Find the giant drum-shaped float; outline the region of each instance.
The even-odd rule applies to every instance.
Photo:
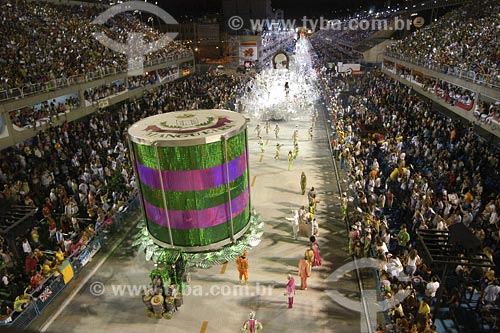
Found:
[[[144,214],[149,232],[155,242],[160,246],[191,252],[214,250],[234,242],[245,233],[249,226],[250,210],[249,174],[247,140],[247,119],[238,113],[222,110],[197,110],[166,113],[146,118],[132,125],[128,132],[132,158]]]

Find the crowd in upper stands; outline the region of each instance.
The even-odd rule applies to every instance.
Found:
[[[349,16],[345,18],[333,20],[324,26],[318,31],[311,36],[310,40],[319,56],[326,62],[353,61],[359,62],[362,58],[362,54],[353,49],[356,45],[366,40],[377,32],[384,29],[394,31],[393,27],[395,16],[388,11],[386,12],[366,12],[361,15],[353,16]]]
[[[100,32],[119,43],[126,43],[129,32],[144,32],[146,42],[157,40],[161,37],[159,32],[143,23],[131,13],[121,13],[109,19],[105,25],[95,25],[90,22],[103,12],[103,7],[75,6],[66,6],[47,3],[29,2],[5,2],[0,7],[2,22],[0,26],[0,44],[4,46],[0,50],[0,90],[19,88],[26,92],[40,91],[66,84],[74,83],[78,80],[86,80],[127,69],[127,59],[125,55],[105,47],[93,37],[93,33]],[[164,48],[145,56],[145,62],[165,61],[168,57],[190,53],[189,48],[183,42],[173,41]]]
[[[337,22],[331,25],[329,30],[332,30],[334,33],[329,34],[330,38],[354,45],[370,37],[376,32],[384,29],[393,31],[395,27],[393,27],[395,16],[386,12],[366,14],[361,17],[352,17],[339,21],[333,21]]]
[[[238,98],[244,93],[244,88],[250,78],[246,79],[240,76],[218,75],[216,71],[212,73],[192,75],[183,80],[171,82],[165,85],[149,91],[145,93],[145,100],[149,107],[156,113],[180,110],[199,109],[207,109],[218,108],[222,109],[235,110]]]
[[[487,83],[500,83],[500,49],[498,39],[500,3],[495,0],[483,0],[478,2],[471,2],[447,14],[436,22],[414,32],[412,36],[395,43],[388,48],[389,53],[401,57],[415,61],[429,67],[447,68],[448,74],[457,75],[462,71],[462,75],[473,73],[480,82]]]
[[[333,63],[350,61],[359,62],[362,58],[362,54],[353,50],[349,47],[339,44],[335,39],[336,31],[328,30],[325,29],[317,32],[309,39],[319,57],[326,63],[331,62]]]
[[[457,106],[467,111],[473,110],[473,114],[479,122],[492,126],[495,130],[500,123],[500,101],[488,102],[477,98],[475,92],[463,87],[455,85],[449,82],[430,77],[412,74],[407,68],[400,69],[396,69],[393,62],[384,62],[384,68],[398,75],[401,75],[410,81],[422,87],[424,91],[434,94],[453,106]]]
[[[67,112],[77,109],[82,106],[77,96],[62,97],[58,100],[64,100],[64,102],[58,102],[55,100],[47,101],[38,105],[30,107],[25,107],[19,110],[8,112],[11,120],[16,129],[29,128],[36,128],[46,124],[55,124],[57,120]],[[178,77],[179,73],[177,67],[162,69],[140,76],[133,76],[127,77],[127,86],[124,80],[117,81],[92,88],[84,90],[84,97],[85,101],[88,105],[97,103],[100,100],[135,88],[142,87],[160,82],[169,81]]]

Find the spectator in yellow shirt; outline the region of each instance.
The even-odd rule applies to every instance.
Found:
[[[430,307],[425,300],[421,300],[419,306],[418,314],[421,316],[425,318],[428,318],[430,315]]]

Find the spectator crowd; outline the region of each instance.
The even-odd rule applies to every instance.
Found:
[[[500,226],[499,222],[500,150],[474,133],[472,127],[453,121],[432,110],[431,103],[412,94],[411,90],[380,72],[372,71],[365,76],[357,77],[336,78],[328,74],[323,74],[323,86],[329,99],[334,131],[331,143],[334,154],[348,173],[350,192],[343,195],[353,197],[355,208],[350,215],[352,227],[349,237],[349,251],[358,257],[374,256],[385,263],[378,271],[381,283],[381,295],[394,322],[379,331],[418,332],[436,332],[432,309],[436,304],[438,287],[443,289],[443,306],[456,309],[464,300],[466,292],[484,297],[489,291],[498,289],[498,268],[500,264]],[[418,253],[416,231],[425,229],[444,230],[457,223],[464,224],[480,241],[483,254],[492,261],[494,268],[490,269],[466,265],[457,266],[453,274],[458,283],[454,286],[439,284],[439,271],[433,271],[423,255]],[[498,304],[498,298],[490,296],[490,304]],[[480,303],[477,311],[485,310]]]
[[[497,14],[500,10],[500,4],[494,0],[484,0],[477,2],[470,2],[453,11],[448,13],[437,21],[414,32],[412,36],[399,41],[388,47],[388,54],[404,58],[431,68],[443,69],[449,74],[467,76],[480,82],[498,85],[500,81],[500,50],[497,36],[500,23],[500,18]]]
[[[410,89],[375,70],[361,76],[339,77],[321,68],[322,85],[333,121],[331,147],[349,177],[349,190],[341,199],[353,198],[356,209],[350,212],[349,252],[358,257],[374,256],[383,262],[377,271],[381,282],[380,295],[390,310],[392,328],[384,327],[378,331],[419,332],[435,332],[436,328],[431,308],[436,305],[439,288],[449,309],[458,307],[467,292],[480,294],[483,305],[498,305],[498,268],[500,264],[500,227],[498,214],[500,209],[500,150],[476,134],[471,127],[451,120],[433,110],[430,102],[413,94]],[[4,210],[16,205],[38,208],[38,219],[23,232],[8,239],[0,239],[0,320],[12,319],[32,301],[34,291],[53,275],[68,256],[78,254],[97,232],[106,228],[119,208],[137,189],[126,143],[128,126],[150,115],[179,110],[221,108],[234,110],[253,76],[237,76],[209,72],[193,75],[146,90],[142,99],[134,100],[99,111],[78,121],[50,127],[30,140],[0,152],[0,205]],[[98,28],[89,23],[103,10],[90,7],[67,7],[44,3],[27,2],[1,3],[2,15],[0,60],[2,64],[1,89],[24,88],[38,90],[37,84],[65,80],[76,75],[92,76],[127,67],[125,57],[105,48],[93,38],[92,33],[101,29],[112,39],[124,43],[130,31],[143,31],[149,41],[157,39],[159,34],[135,18],[133,14],[119,14]],[[413,36],[391,46],[389,52],[427,63],[452,66],[493,78],[498,77],[499,52],[495,29],[500,25],[498,18],[499,5],[496,1],[484,0],[482,7],[472,4],[452,12],[437,23],[417,31]],[[459,282],[453,289],[442,283],[417,249],[416,231],[421,230],[446,230],[459,222],[480,240],[483,254],[497,267],[490,269],[458,265],[453,273]],[[10,115],[17,127],[35,126],[40,119],[50,119],[83,102],[73,97],[67,103],[48,101],[36,109],[19,111]],[[334,42],[331,30],[317,32],[311,43],[319,56],[314,60],[318,66],[346,59],[355,59],[358,55]],[[468,103],[475,96],[441,82],[431,82],[435,90],[441,90],[454,101]],[[186,53],[188,48],[174,41],[164,49],[148,56],[147,62]],[[94,102],[127,87],[104,86],[86,92],[85,99]],[[150,85],[171,71],[130,78],[128,88]],[[478,105],[479,119],[484,114],[498,114],[498,106]],[[358,37],[345,33],[347,40],[358,41]]]
[[[36,92],[74,83],[78,80],[88,80],[127,69],[127,60],[125,55],[107,48],[95,39],[93,33],[101,32],[118,43],[126,43],[129,33],[134,32],[143,33],[146,43],[161,39],[161,34],[156,30],[143,23],[132,13],[121,13],[107,20],[106,25],[97,25],[90,23],[105,10],[101,7],[59,5],[51,3],[18,1],[13,4],[9,2],[1,2],[0,7],[2,22],[0,29],[0,43],[5,46],[0,50],[0,63],[2,64],[0,74],[0,90],[18,88],[26,92]],[[146,63],[154,63],[163,62],[172,57],[192,53],[186,43],[173,40],[162,49],[145,56]]]

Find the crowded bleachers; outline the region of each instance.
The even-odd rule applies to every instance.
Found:
[[[484,123],[489,124],[496,126],[500,125],[500,102],[490,103],[483,102],[476,105],[474,111],[474,115],[477,120]]]
[[[445,72],[451,75],[455,75],[470,79],[480,83],[500,85],[500,51],[498,38],[496,38],[500,24],[500,18],[497,14],[500,10],[500,4],[494,0],[483,0],[478,2],[471,2],[447,14],[436,22],[416,31],[410,36],[391,45],[387,50],[387,54]]]
[[[323,61],[328,62],[344,61],[346,60],[359,62],[363,57],[362,53],[356,51],[356,47],[365,42],[377,32],[382,30],[389,31],[394,31],[394,23],[397,16],[391,11],[379,11],[375,12],[369,11],[361,12],[355,15],[329,21],[318,31],[313,34],[310,39],[317,53]],[[373,46],[381,42],[375,40]]]
[[[93,32],[102,32],[115,41],[125,43],[129,32],[139,32],[144,33],[146,41],[152,41],[160,38],[160,33],[143,23],[131,13],[122,13],[108,20],[105,25],[94,25],[90,23],[102,12],[102,8],[83,6],[68,6],[34,2],[17,2],[13,5],[9,2],[1,3],[0,8],[3,22],[0,26],[0,43],[5,46],[0,51],[0,60],[2,67],[0,74],[0,90],[9,91],[13,97],[32,93],[43,92],[62,86],[90,80],[123,71],[127,69],[127,56],[105,47],[94,38]],[[182,55],[191,54],[190,49],[183,42],[173,41],[164,48],[145,56],[146,64],[159,63]],[[6,97],[5,91],[1,96]]]
[[[331,142],[334,154],[349,176],[349,192],[344,196],[354,198],[354,206],[349,217],[352,227],[349,237],[349,250],[355,257],[373,256],[387,263],[378,270],[380,282],[379,297],[390,308],[387,325],[379,327],[379,332],[434,331],[457,330],[459,325],[452,320],[464,315],[465,311],[473,311],[472,320],[469,324],[482,329],[488,315],[484,312],[499,306],[499,299],[492,297],[485,302],[483,296],[498,284],[500,261],[500,231],[498,214],[500,203],[500,148],[489,144],[469,127],[451,120],[432,110],[430,102],[411,94],[411,90],[381,73],[374,71],[365,76],[336,79],[324,72],[323,83],[331,109],[333,135]],[[459,281],[454,284],[440,282],[442,267],[431,266],[419,248],[416,235],[417,230],[445,230],[457,223],[463,224],[480,240],[484,255],[490,258],[494,269],[466,266],[458,267],[447,281]],[[444,289],[440,307],[450,315],[434,317],[438,288]],[[473,307],[468,299],[474,299]]]
[[[394,30],[393,26],[396,16],[389,12],[376,12],[374,13],[366,13],[341,20],[335,21],[327,29],[333,31],[329,35],[329,37],[335,40],[352,45],[353,46],[370,37],[379,30]]]
[[[47,101],[38,105],[24,108],[9,112],[10,117],[15,129],[20,130],[24,128],[36,128],[46,124],[52,124],[63,115],[82,106],[79,99],[76,95],[74,96],[62,97],[57,100]],[[110,97],[138,88],[162,82],[174,80],[178,78],[179,72],[177,67],[173,67],[151,72],[144,75],[127,77],[127,85],[124,80],[120,80],[84,90],[83,94],[85,102],[85,106],[95,105],[101,100]]]
[[[451,106],[455,106],[466,111],[471,111],[479,124],[484,124],[494,130],[500,125],[500,116],[499,112],[500,101],[493,99],[484,98],[476,92],[464,87],[454,84],[450,82],[424,75],[418,71],[412,71],[408,68],[398,67],[397,69],[392,62],[384,62],[384,69],[389,71],[422,88],[424,92],[427,92],[435,95],[447,103]]]
[[[362,55],[351,48],[344,45],[339,44],[335,37],[338,32],[331,30],[325,30],[327,29],[316,32],[310,39],[311,43],[315,50],[318,56],[322,61],[326,63],[331,62],[335,63],[341,61],[355,61],[359,62],[362,58]]]
[[[84,91],[84,95],[85,101],[91,104],[97,103],[100,100],[117,94],[126,91],[125,82],[122,80],[106,84],[96,87],[87,89]],[[134,83],[133,79],[131,82]]]
[[[145,100],[154,113],[191,109],[206,109],[217,108],[235,110],[238,98],[244,93],[244,88],[248,79],[244,79],[240,77],[217,74],[217,71],[212,73],[194,75],[182,80],[173,82],[157,88],[145,93]]]
[[[45,124],[49,124],[66,113],[76,109],[81,106],[78,96],[70,96],[60,101],[52,100],[46,101],[38,105],[30,107],[26,107],[21,109],[9,112],[12,123],[15,129],[30,128],[36,128]]]

